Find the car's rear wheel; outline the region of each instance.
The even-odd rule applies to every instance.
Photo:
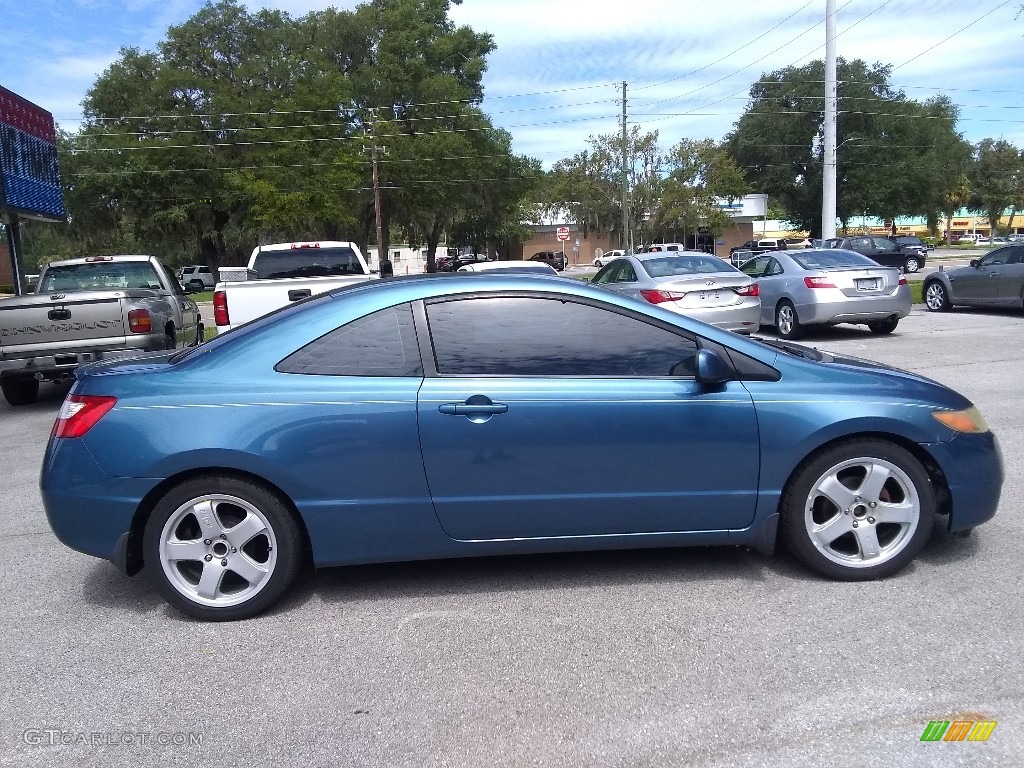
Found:
[[[928,310],[935,312],[948,311],[952,305],[949,299],[944,285],[939,280],[933,280],[925,284],[924,293],[925,303]]]
[[[882,335],[890,334],[897,328],[899,320],[897,319],[888,319],[890,320],[878,321],[868,323],[868,328],[873,334]]]
[[[844,580],[867,580],[891,575],[906,566],[922,548],[930,534],[935,504],[934,492],[927,474],[919,461],[903,447],[879,439],[852,439],[835,445],[805,463],[788,485],[783,497],[781,513],[781,533],[783,540],[797,557],[809,567],[829,577]]]
[[[911,256],[906,259],[904,263],[904,270],[908,273],[917,273],[920,269],[920,262],[917,257]]]
[[[778,306],[776,310],[775,325],[779,336],[785,339],[794,340],[803,336],[804,332],[804,327],[800,322],[793,304],[788,301],[783,301]]]
[[[0,379],[0,388],[7,402],[12,406],[18,406],[27,405],[35,402],[38,396],[39,382],[33,377],[17,376]]]
[[[303,556],[302,533],[289,507],[273,493],[250,480],[222,475],[211,475],[184,482],[174,488],[158,502],[146,525],[143,544],[146,569],[161,595],[172,605],[188,615],[205,620],[236,620],[252,617],[267,609],[281,597],[297,574]]]
[[[598,268],[602,268],[603,267],[603,263],[599,260],[595,260],[594,265],[594,266]]]

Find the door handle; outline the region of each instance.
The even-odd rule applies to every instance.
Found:
[[[478,416],[485,415],[491,415],[507,413],[509,405],[500,403],[480,404],[454,403],[447,403],[439,406],[439,412],[448,415]]]
[[[293,289],[288,291],[288,301],[296,301],[307,298],[311,296],[311,289]]]

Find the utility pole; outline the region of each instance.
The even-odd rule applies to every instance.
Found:
[[[387,257],[386,250],[387,245],[384,241],[383,236],[379,182],[378,161],[378,148],[376,143],[375,126],[375,108],[370,108],[370,130],[371,146],[372,180],[374,200],[376,234],[378,254],[378,269],[383,271],[383,263]]]
[[[627,147],[627,81],[622,81],[622,138],[621,161],[622,225],[623,250],[628,252],[633,250],[630,246],[629,220],[628,211],[629,199],[627,165],[628,152]]]
[[[835,238],[836,234],[837,196],[837,94],[836,35],[836,0],[826,0],[825,96],[823,150],[823,192],[821,230],[823,239]]]

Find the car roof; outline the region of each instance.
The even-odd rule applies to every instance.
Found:
[[[83,257],[50,262],[47,267],[93,263],[135,262],[149,261],[152,257],[148,255],[136,254],[125,254],[123,255],[110,255]],[[98,259],[102,259],[102,261],[95,261]]]
[[[645,252],[628,254],[641,261],[678,257],[713,257],[713,255],[703,251],[689,250],[676,250],[672,251],[663,251]]]

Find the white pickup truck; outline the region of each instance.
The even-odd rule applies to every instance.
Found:
[[[221,268],[213,299],[214,318],[219,334],[291,303],[341,286],[374,278],[358,247],[354,243],[337,241],[314,241],[263,245],[253,249],[247,268]],[[238,274],[239,280],[225,280],[225,275]]]

